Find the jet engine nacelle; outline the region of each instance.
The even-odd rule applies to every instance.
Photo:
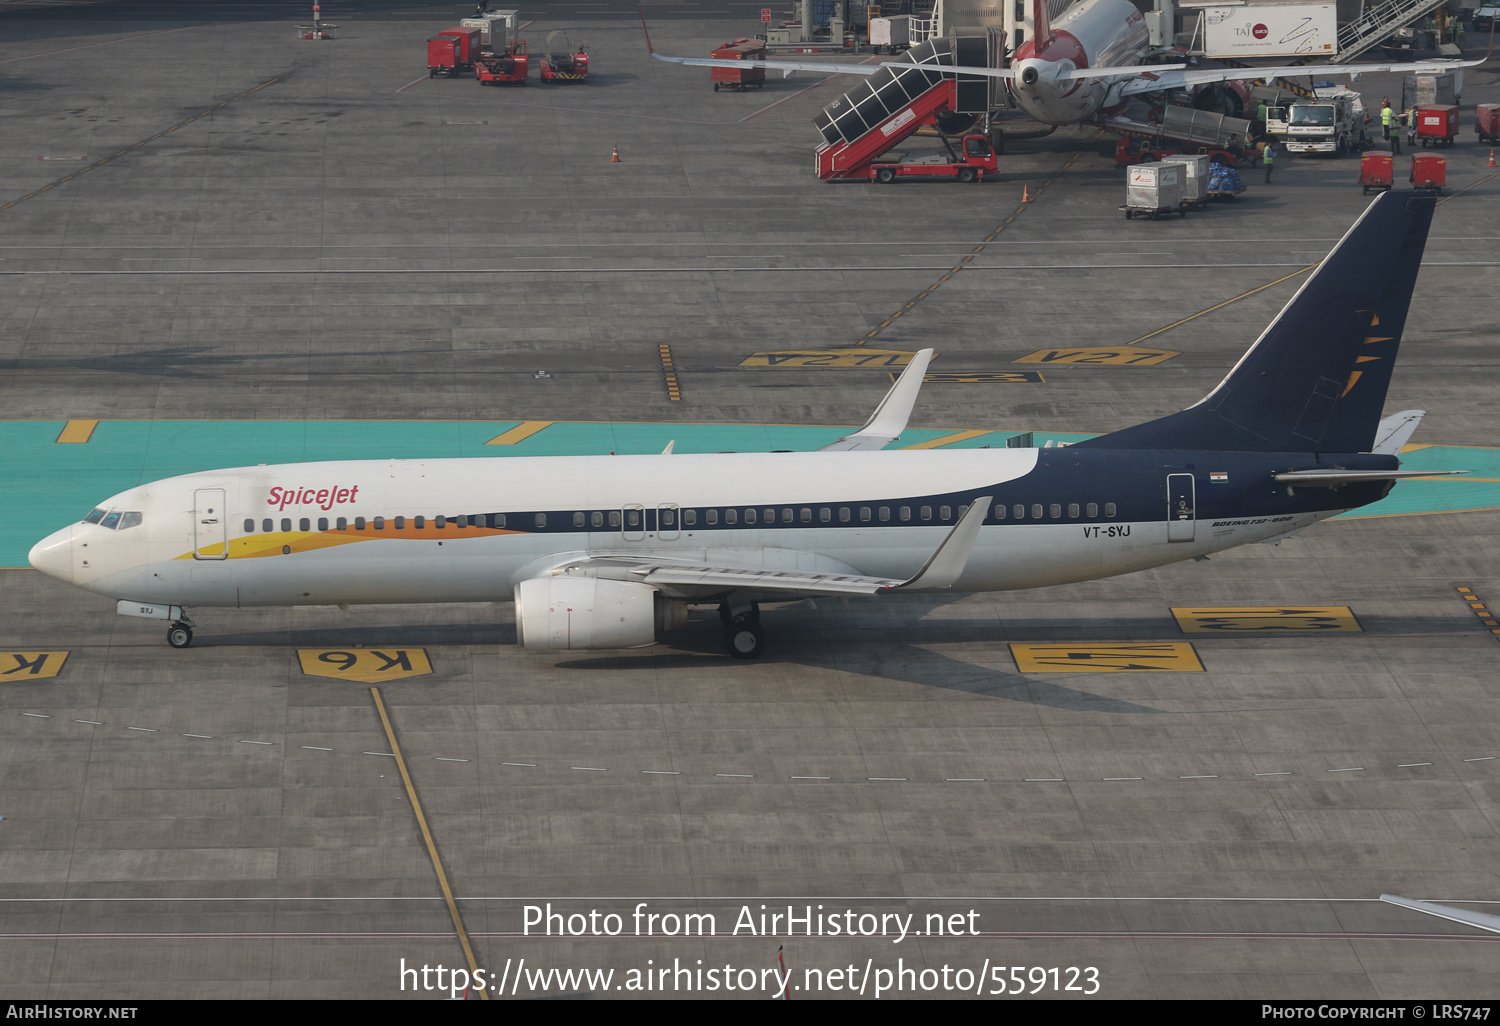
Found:
[[[654,643],[657,631],[671,629],[686,623],[686,608],[681,602],[670,602],[645,584],[581,577],[549,577],[524,580],[514,590],[518,644],[536,650],[602,649],[640,647]]]

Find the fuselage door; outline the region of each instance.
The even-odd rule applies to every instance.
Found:
[[[209,488],[195,490],[193,512],[194,546],[193,557],[199,560],[221,560],[227,558],[227,526],[226,493],[224,489]]]
[[[680,510],[676,504],[662,504],[657,507],[656,522],[658,539],[665,540],[677,540],[680,535]]]
[[[645,511],[643,506],[638,504],[622,506],[622,536],[625,541],[640,541],[645,539]]]
[[[1193,474],[1172,474],[1167,476],[1168,520],[1168,542],[1192,542],[1195,538],[1195,480]]]

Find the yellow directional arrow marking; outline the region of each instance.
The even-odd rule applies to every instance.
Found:
[[[1120,347],[1075,347],[1044,349],[1016,359],[1014,363],[1023,363],[1152,366],[1182,354],[1174,351],[1141,347]]]
[[[963,372],[931,372],[924,375],[924,383],[1040,383],[1045,381],[1040,372],[1032,371],[986,372]],[[892,381],[896,380],[897,375],[890,374]]]
[[[303,674],[366,683],[378,683],[431,674],[432,668],[424,648],[373,648],[340,650],[298,649],[298,656]]]
[[[0,683],[10,683],[56,677],[64,667],[69,651],[30,652],[0,651]]]
[[[1256,632],[1361,632],[1362,628],[1349,607],[1291,606],[1269,606],[1265,607],[1173,607],[1171,610],[1182,632],[1236,634]]]
[[[1009,646],[1019,672],[1203,672],[1204,668],[1191,643],[1069,643],[1023,644],[1013,643]]]

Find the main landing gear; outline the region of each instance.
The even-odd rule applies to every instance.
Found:
[[[182,649],[191,645],[193,637],[193,628],[196,624],[185,616],[170,625],[167,634],[168,643],[172,648]]]
[[[719,605],[719,615],[724,631],[725,646],[728,653],[735,658],[747,660],[757,658],[763,653],[765,644],[765,633],[759,622],[759,604],[753,603],[738,610],[732,610],[728,603]]]

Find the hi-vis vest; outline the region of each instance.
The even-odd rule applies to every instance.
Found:
[[[1381,118],[1381,122],[1383,127],[1388,130],[1391,126],[1394,112],[1391,108],[1387,107],[1382,109]]]

